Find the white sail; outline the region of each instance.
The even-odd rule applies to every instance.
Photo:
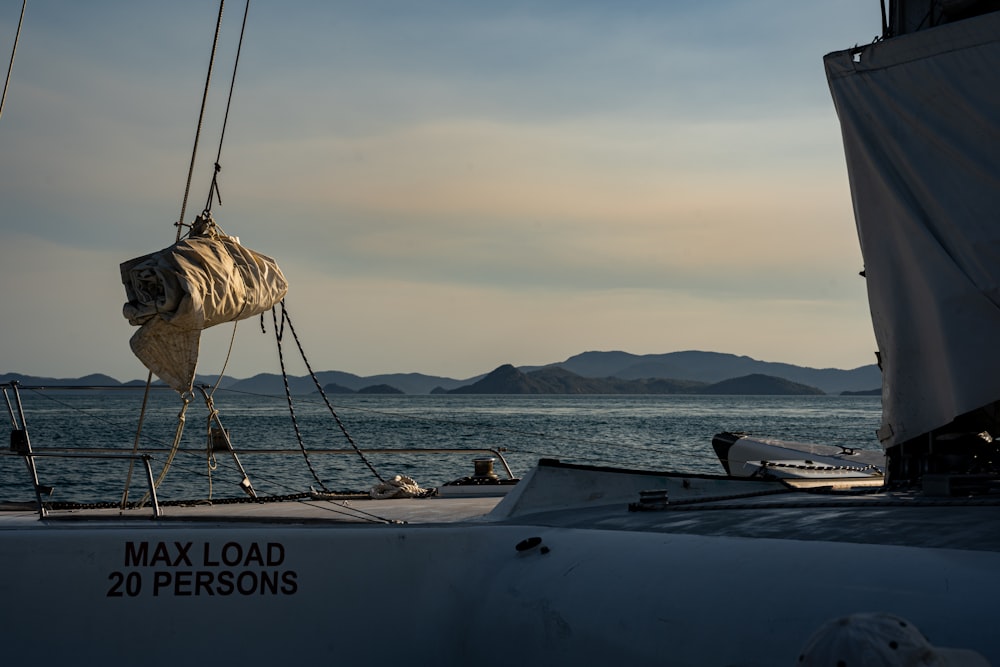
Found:
[[[1000,70],[1000,12],[928,29],[826,56],[824,65],[841,125],[856,220],[864,259],[871,313],[883,372],[883,423],[878,436],[887,448],[951,423],[956,417],[1000,401],[1000,358],[997,333],[1000,329]]]
[[[128,300],[122,313],[133,324],[141,327],[130,339],[130,347],[143,364],[176,391],[190,391],[194,379],[202,330],[220,323],[241,320],[264,312],[280,301],[287,293],[287,283],[275,260],[242,246],[237,239],[218,232],[210,219],[201,219],[189,237],[163,250],[128,261],[120,266]]]

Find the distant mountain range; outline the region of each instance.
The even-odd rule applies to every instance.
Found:
[[[639,355],[618,351],[583,353],[553,364],[515,368],[507,363],[489,373],[465,379],[458,379],[414,373],[377,375],[364,377],[340,371],[323,371],[316,374],[321,386],[331,393],[342,392],[426,394],[433,393],[569,393],[577,394],[704,393],[756,394],[839,393],[876,393],[881,384],[881,375],[877,365],[862,366],[851,370],[810,368],[781,363],[759,361],[749,357],[715,352],[692,351]],[[280,394],[284,391],[282,377],[277,374],[261,374],[245,379],[224,377],[220,387],[249,393]],[[0,375],[0,382],[17,380],[27,385],[117,385],[121,383],[108,376],[97,374],[74,379],[50,378],[9,373]],[[309,394],[318,390],[309,376],[289,377],[289,389],[296,394]],[[216,377],[199,377],[197,381],[215,385]],[[139,379],[124,384],[143,384]]]
[[[759,361],[747,356],[701,351],[685,351],[659,354],[637,355],[625,352],[614,351],[610,352],[584,352],[556,365],[585,377],[615,377],[623,379],[666,378],[690,380],[709,384],[754,374],[766,375],[817,388],[828,394],[838,394],[844,391],[865,391],[881,387],[881,371],[873,364],[849,370],[828,368],[818,369],[782,363]],[[525,371],[534,369],[525,367]]]
[[[559,367],[546,367],[526,373],[509,365],[503,365],[477,382],[448,391],[440,390],[440,393],[459,394],[646,394],[789,395],[815,395],[825,393],[819,389],[771,376],[756,374],[725,380],[712,384],[687,380],[656,378],[626,380],[613,377],[605,378],[585,378]]]

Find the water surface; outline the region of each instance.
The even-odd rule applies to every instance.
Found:
[[[336,415],[352,440],[360,449],[397,448],[501,448],[516,477],[522,475],[542,456],[574,463],[719,474],[723,471],[710,446],[711,437],[719,431],[738,430],[775,438],[878,449],[875,434],[881,411],[879,397],[803,396],[698,396],[690,395],[608,396],[332,395]],[[357,454],[277,456],[251,453],[259,449],[299,448],[285,397],[241,395],[219,390],[213,401],[255,489],[262,495],[284,495],[316,489],[367,490],[378,480]],[[32,447],[106,447],[127,452],[133,448],[142,400],[141,393],[108,392],[97,395],[21,390]],[[185,450],[176,457],[158,492],[160,500],[241,497],[240,476],[231,455],[207,456],[208,410],[199,396],[187,409],[181,446]],[[129,466],[126,461],[43,458],[37,464],[41,483],[55,487],[51,500],[71,502],[116,501],[121,498]],[[472,458],[483,454],[465,452],[448,456],[365,454],[366,459],[384,479],[406,474],[428,488],[472,473]],[[296,419],[305,450],[352,448],[350,442],[318,395],[293,399]],[[143,421],[141,448],[168,448],[173,441],[181,404],[174,392],[157,392],[153,396]],[[0,502],[33,498],[24,460],[15,455],[0,457]],[[146,486],[137,468],[129,498],[138,499]],[[153,462],[154,475],[162,469],[166,454],[156,453]]]

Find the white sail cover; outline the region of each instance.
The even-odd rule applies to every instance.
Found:
[[[241,246],[238,240],[220,233],[210,219],[198,219],[191,236],[163,250],[122,263],[121,274],[128,301],[123,308],[123,313],[130,323],[141,327],[129,340],[132,350],[145,366],[178,392],[190,391],[193,385],[202,330],[217,324],[245,319],[264,312],[280,301],[287,292],[287,282],[273,259]]]
[[[951,423],[954,417],[1000,401],[1000,11],[825,56],[827,76],[841,125],[855,215],[864,259],[871,313],[883,371],[883,423],[878,436],[886,448]]]

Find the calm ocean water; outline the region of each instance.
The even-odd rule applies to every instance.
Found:
[[[879,449],[874,434],[880,419],[879,397],[798,396],[577,396],[332,395],[336,413],[359,448],[501,448],[516,477],[522,475],[542,456],[575,463],[706,473],[723,473],[710,445],[712,435],[723,430],[737,430],[784,439]],[[249,396],[219,390],[214,403],[253,485],[260,495],[281,495],[323,488],[334,490],[367,490],[378,481],[357,455],[312,454],[306,457],[253,454],[254,449],[299,448],[284,397]],[[142,400],[141,392],[88,394],[21,389],[33,448],[107,447],[131,451]],[[205,449],[208,411],[200,397],[188,407],[182,449],[175,459],[158,492],[160,500],[241,497],[238,471],[230,455],[217,454],[211,475]],[[121,497],[128,468],[127,461],[39,458],[37,464],[41,483],[56,488],[50,500],[72,502],[115,501]],[[413,455],[365,454],[384,479],[406,474],[427,488],[471,474],[473,452],[453,455]],[[306,449],[350,449],[350,445],[319,396],[295,398],[294,409]],[[171,444],[181,403],[173,392],[156,392],[148,409],[141,441],[143,447],[166,448]],[[25,463],[13,455],[0,457],[0,501],[32,499]],[[138,500],[146,486],[138,468],[129,497]],[[154,475],[162,468],[166,453],[156,453],[153,463]]]

